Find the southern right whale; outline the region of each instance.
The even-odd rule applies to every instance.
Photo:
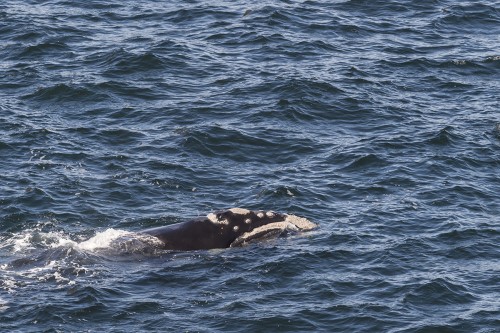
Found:
[[[241,246],[254,241],[274,237],[288,231],[294,232],[311,230],[318,226],[314,223],[304,218],[293,215],[278,213],[271,211],[253,211],[241,208],[232,208],[211,213],[204,217],[197,218],[189,221],[156,228],[148,229],[141,232],[155,237],[162,241],[164,249],[179,250],[195,250],[221,248]]]

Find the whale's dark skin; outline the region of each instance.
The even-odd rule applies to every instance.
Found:
[[[248,239],[259,237],[278,231],[282,232],[288,228],[285,227],[289,225],[296,230],[306,230],[314,228],[316,225],[310,222],[305,219],[296,217],[292,215],[282,214],[273,212],[253,211],[237,208],[221,211],[209,214],[205,217],[197,218],[189,221],[156,228],[148,229],[141,232],[156,237],[164,243],[163,249],[187,251],[190,250],[202,250],[218,248],[224,248],[241,245]],[[293,224],[293,218],[302,220],[298,222],[305,223],[305,228]]]

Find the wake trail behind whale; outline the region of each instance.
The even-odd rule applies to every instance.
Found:
[[[6,262],[0,257],[0,289],[10,294],[41,282],[52,283],[62,286],[73,285],[77,279],[93,279],[100,274],[103,260],[110,262],[134,261],[164,253],[161,249],[162,242],[153,236],[112,228],[98,232],[92,237],[82,241],[78,241],[78,236],[72,236],[60,231],[54,231],[44,232],[37,228],[26,231],[0,238],[0,249],[12,254]]]
[[[132,245],[141,245],[158,246],[162,244],[158,239],[149,235],[132,232],[118,229],[109,228],[103,231],[98,232],[92,237],[86,240],[80,241],[75,241],[68,235],[62,232],[42,232],[38,230],[26,230],[7,239],[2,247],[9,250],[14,253],[22,254],[31,252],[37,249],[71,248],[76,250],[88,252],[101,252],[107,249],[112,249],[136,252]]]

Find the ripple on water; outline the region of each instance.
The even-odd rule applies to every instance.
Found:
[[[41,87],[32,93],[24,96],[25,99],[40,102],[61,102],[59,103],[69,102],[74,103],[87,101],[92,102],[102,100],[103,101],[110,97],[100,92],[98,93],[84,86],[75,86],[64,84],[57,84],[49,87]]]
[[[195,331],[490,332],[498,327],[498,229],[495,224],[500,208],[498,175],[500,138],[498,111],[498,76],[500,61],[496,36],[500,19],[495,1],[458,2],[360,1],[268,1],[264,3],[216,2],[120,1],[114,0],[25,2],[6,0],[0,4],[0,290],[0,321],[5,331]],[[166,252],[129,235],[134,231],[175,223],[225,207],[269,209],[305,216],[321,226],[312,233],[267,241],[236,249],[183,252]]]

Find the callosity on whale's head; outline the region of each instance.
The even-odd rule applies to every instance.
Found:
[[[232,209],[223,210],[208,214],[207,219],[213,223],[221,225],[238,225],[243,223],[248,226],[248,228],[253,229],[260,226],[273,223],[282,222],[290,223],[291,224],[300,230],[310,230],[315,228],[318,226],[305,218],[299,217],[294,215],[278,213],[271,211],[253,211],[242,208],[230,208]]]
[[[314,229],[318,226],[305,218],[299,217],[294,215],[277,213],[272,211],[253,211],[241,208],[232,208],[230,209],[208,214],[207,217],[212,223],[232,227],[234,232],[236,233],[234,241],[231,242],[230,247],[241,246],[248,243],[277,236],[285,232],[294,231],[305,231]]]

